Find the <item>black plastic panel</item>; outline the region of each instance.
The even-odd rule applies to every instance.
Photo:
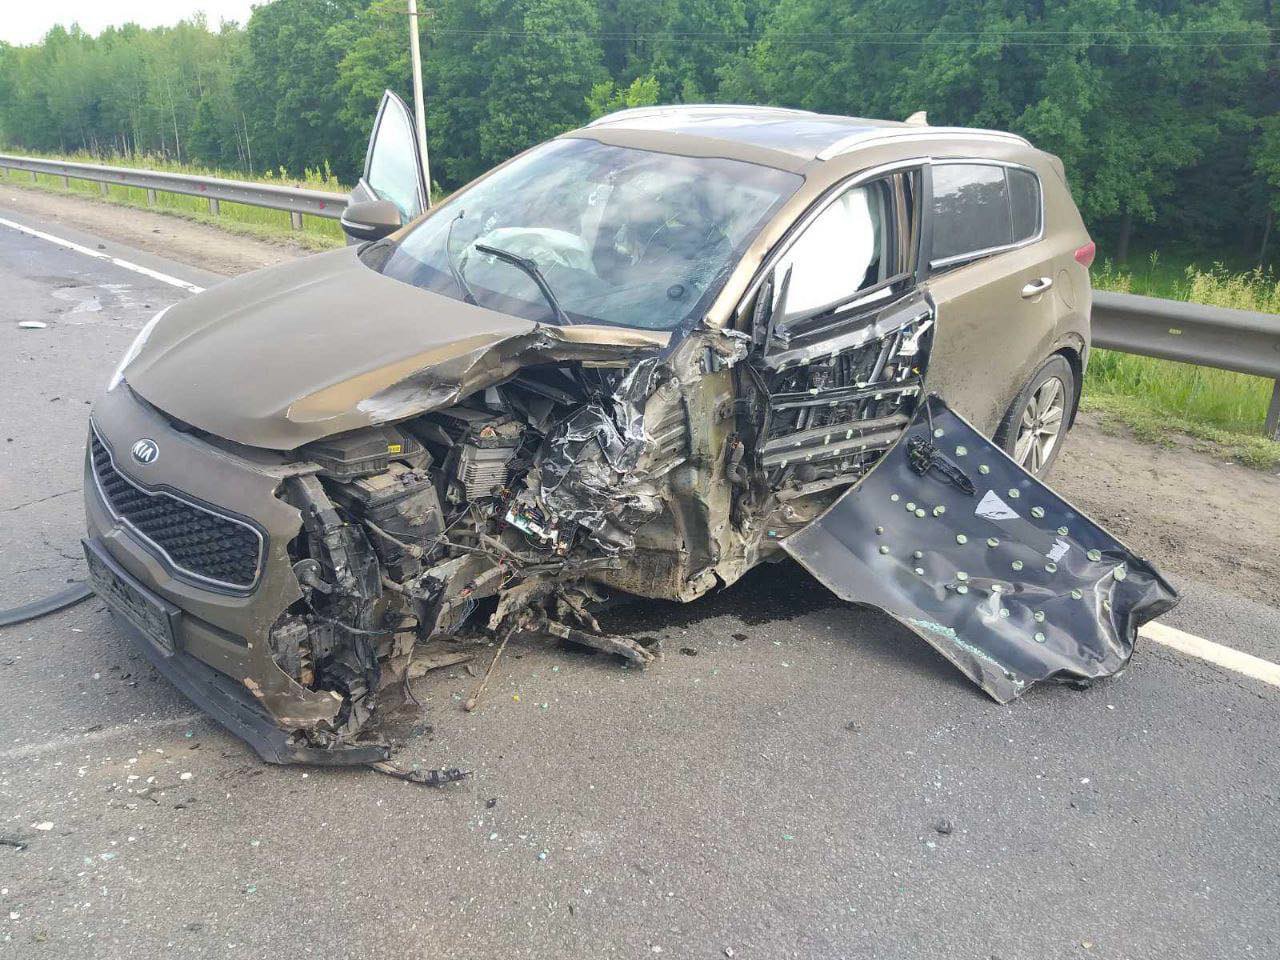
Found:
[[[923,403],[901,441],[881,459],[863,481],[840,498],[820,519],[781,542],[786,550],[842,599],[880,606],[925,639],[994,698],[1006,703],[1039,679],[1085,682],[1118,672],[1130,658],[1138,627],[1174,606],[1178,594],[1153,567],[1026,472],[933,395]]]
[[[200,581],[246,590],[256,582],[264,540],[255,530],[244,523],[215,513],[163,492],[146,492],[126,478],[115,468],[108,450],[95,434],[90,434],[90,450],[93,469],[103,497],[115,516],[125,521],[150,545],[158,549],[178,574],[185,574]]]

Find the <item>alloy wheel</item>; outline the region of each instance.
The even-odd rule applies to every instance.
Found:
[[[1050,377],[1035,390],[1021,415],[1015,447],[1014,459],[1030,473],[1037,474],[1049,460],[1060,438],[1065,418],[1066,389],[1062,380],[1057,377]]]

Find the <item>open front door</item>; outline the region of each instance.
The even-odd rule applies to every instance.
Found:
[[[932,325],[932,306],[917,288],[915,270],[918,236],[919,169],[907,169],[855,181],[832,192],[807,213],[795,236],[774,259],[756,297],[753,330],[755,349],[749,365],[763,412],[754,443],[760,471],[778,499],[793,501],[855,483],[896,441],[906,427],[922,391]]]
[[[352,206],[373,201],[384,201],[393,205],[402,224],[420,215],[428,207],[428,194],[411,111],[397,95],[388,90],[383,95],[371,134],[363,174],[349,197]],[[367,239],[361,233],[353,239]]]

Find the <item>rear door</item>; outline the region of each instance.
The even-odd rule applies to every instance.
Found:
[[[400,97],[388,90],[384,92],[371,134],[362,177],[350,194],[352,203],[378,199],[389,201],[399,210],[402,224],[422,214],[428,205],[428,196],[412,113]]]
[[[925,226],[928,276],[923,285],[936,306],[936,323],[928,386],[986,435],[991,436],[1017,393],[1051,350],[1056,327],[1056,310],[1051,289],[1055,272],[1044,236],[1042,187],[1035,172],[1021,165],[989,160],[935,160],[929,167],[930,183]]]

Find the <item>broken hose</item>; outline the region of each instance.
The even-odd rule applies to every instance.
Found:
[[[0,626],[8,626],[39,618],[78,603],[92,596],[94,592],[86,583],[80,582],[72,585],[46,598],[0,612]]]

